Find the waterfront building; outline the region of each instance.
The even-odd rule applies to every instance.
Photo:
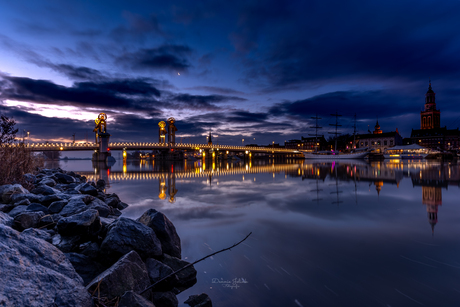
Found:
[[[326,148],[327,142],[323,135],[316,137],[308,137],[306,138],[302,136],[300,140],[295,140],[297,139],[286,141],[285,144],[285,148],[289,149],[310,150],[315,150],[316,146],[319,151],[327,149]]]
[[[412,129],[411,135],[410,139],[404,141],[405,144],[417,144],[421,146],[433,149],[450,150],[455,150],[459,148],[460,134],[459,129],[448,129],[440,126],[440,119],[441,111],[436,108],[435,94],[433,90],[430,81],[427,93],[425,95],[425,102],[424,109],[420,114],[421,118],[420,129]]]
[[[403,140],[396,127],[396,131],[388,132],[383,132],[377,120],[374,131],[367,134],[359,134],[355,136],[355,144],[356,148],[368,148],[376,150],[378,152],[383,152],[387,148],[403,144]]]

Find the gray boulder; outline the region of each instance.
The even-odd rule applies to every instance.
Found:
[[[94,209],[98,211],[100,216],[103,217],[108,217],[112,212],[110,207],[105,203],[101,200],[97,198],[96,198],[88,204],[88,208]]]
[[[148,258],[145,262],[151,283],[153,284],[164,278],[174,272],[170,267],[157,260],[152,258]],[[171,290],[178,281],[178,276],[174,275],[155,286],[154,291],[166,291]]]
[[[1,196],[3,203],[10,203],[11,199],[14,194],[24,194],[29,193],[28,191],[19,184],[16,184],[12,185],[4,185],[0,187]]]
[[[101,179],[99,179],[96,183],[96,188],[101,190],[105,189],[106,185],[106,184],[105,180]]]
[[[0,204],[0,212],[8,213],[9,212],[14,208],[14,205],[12,204]]]
[[[139,218],[136,220],[154,230],[161,243],[163,253],[170,255],[177,258],[181,258],[181,244],[180,239],[176,231],[175,227],[172,223],[163,213],[159,212],[154,209],[149,209]]]
[[[93,209],[89,209],[84,212],[60,219],[57,225],[58,232],[62,235],[72,236],[73,235],[83,235],[81,236],[89,235],[93,235],[97,234],[100,230],[102,226],[99,217],[98,211]]]
[[[87,287],[88,291],[92,293],[97,289],[100,296],[110,300],[123,295],[127,291],[131,291],[140,292],[150,285],[148,276],[145,265],[139,255],[134,251],[132,251],[121,258],[111,267],[102,273],[89,283]],[[146,293],[147,296],[150,293]]]
[[[118,304],[118,307],[155,307],[155,305],[140,295],[132,291],[127,291],[121,298]]]
[[[14,203],[14,206],[29,206],[31,203],[29,199],[23,199],[19,201]],[[22,194],[17,194],[20,195]]]
[[[140,223],[130,219],[122,217],[109,225],[107,234],[101,245],[101,251],[112,258],[117,258],[130,252],[130,251],[135,250],[143,259],[157,257],[162,255],[161,244],[152,229]]]
[[[85,211],[87,208],[87,206],[82,200],[78,199],[70,199],[69,201],[60,212],[60,215],[65,217],[80,213],[81,212]]]
[[[187,304],[192,307],[212,307],[212,302],[210,298],[207,294],[203,293],[199,295],[192,295],[183,303]]]
[[[25,230],[22,233],[22,235],[28,235],[41,239],[50,243],[51,243],[51,235],[47,231],[39,229],[30,228]]]
[[[15,204],[25,199],[29,200],[30,203],[41,203],[43,196],[30,193],[27,193],[23,194],[13,194],[11,198],[11,203],[13,203]]]
[[[62,236],[59,234],[57,234],[52,237],[51,243],[64,253],[68,253],[73,252],[77,250],[79,245],[82,240],[80,236]]]
[[[191,287],[197,282],[197,277],[196,279],[197,272],[193,266],[191,266],[176,274],[178,278],[178,280],[175,286],[180,292]],[[173,271],[177,271],[185,266],[190,264],[189,262],[164,254],[161,262],[170,267]]]
[[[66,257],[72,264],[75,270],[80,276],[83,280],[83,284],[85,285],[89,284],[92,280],[104,271],[106,269],[101,264],[94,261],[89,257],[76,253],[65,253]]]
[[[50,187],[49,186],[40,184],[30,192],[34,194],[45,195],[50,195],[54,194],[59,193],[59,191]]]
[[[93,242],[89,241],[91,242],[86,242],[79,245],[79,253],[88,257],[92,259],[96,259],[99,257],[100,247],[97,242]]]
[[[81,194],[85,194],[95,196],[99,195],[97,189],[90,184],[88,183],[83,183],[85,184],[81,184],[76,187],[75,190],[79,191]]]
[[[61,200],[59,201],[55,201],[50,204],[48,208],[49,212],[52,213],[59,213],[68,203],[68,201],[66,200]]]
[[[42,212],[34,212],[24,211],[16,216],[14,219],[13,227],[18,230],[22,231],[29,228],[34,228],[38,227],[41,219],[44,215],[44,213]]]
[[[118,198],[114,197],[110,197],[106,198],[104,202],[109,206],[113,208],[118,208],[118,205],[120,201]]]
[[[40,184],[46,185],[50,187],[55,187],[57,183],[56,182],[56,181],[51,178],[47,177],[43,178],[39,183]]]
[[[50,204],[56,201],[60,201],[63,200],[62,194],[56,195],[58,194],[54,194],[45,196],[41,199],[41,203],[45,206],[47,207],[51,205]]]
[[[75,178],[69,175],[60,173],[56,173],[55,176],[57,178],[58,182],[67,184],[74,183],[76,182]]]
[[[152,300],[154,304],[154,305],[164,307],[177,307],[178,305],[178,301],[176,295],[172,292],[168,291],[170,292],[154,292],[152,296]]]
[[[28,205],[26,211],[35,212],[42,212],[46,214],[48,214],[48,208],[40,204],[36,203],[31,203],[33,204]]]
[[[40,222],[39,227],[54,228],[54,227],[62,217],[58,214],[48,214],[43,217]]]
[[[125,203],[120,201],[117,208],[120,210],[122,210],[126,209],[129,205]]]
[[[73,306],[88,307],[93,306],[92,300],[89,294],[82,285],[82,281],[62,252],[47,242],[40,240],[28,235],[23,235],[8,227],[0,225],[0,242],[9,248],[2,249],[0,260],[1,273],[0,292],[0,301],[3,306],[26,306],[30,307],[57,306],[69,307]]]
[[[12,217],[14,218],[15,217],[19,214],[25,211],[26,211],[27,207],[28,206],[22,205],[20,206],[14,207],[8,214]]]
[[[0,212],[0,224],[10,227],[12,227],[14,219],[11,217],[7,214],[3,212]]]

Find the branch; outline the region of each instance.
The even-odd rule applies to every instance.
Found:
[[[221,250],[208,255],[194,262],[189,264],[174,272],[161,279],[148,287],[138,294],[140,294],[141,295],[147,291],[153,288],[158,284],[162,282],[172,276],[193,265],[221,252],[232,249],[234,247],[235,247],[247,239],[252,233],[251,231],[244,239],[227,248]]]

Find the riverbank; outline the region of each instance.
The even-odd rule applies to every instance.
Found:
[[[105,181],[87,182],[86,177],[59,169],[45,169],[34,175],[25,175],[30,191],[18,184],[0,186],[0,267],[2,271],[2,283],[0,287],[0,304],[7,306],[116,306],[178,306],[176,295],[196,284],[196,271],[192,266],[174,275],[141,296],[140,293],[150,285],[189,264],[181,258],[181,246],[180,239],[173,224],[164,214],[150,208],[136,220],[120,217],[122,210],[128,207],[116,194],[105,194]],[[200,299],[191,300],[191,306],[212,306],[208,295],[200,295]]]

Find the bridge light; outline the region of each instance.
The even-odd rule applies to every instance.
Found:
[[[63,147],[60,147],[61,152],[63,149]]]

